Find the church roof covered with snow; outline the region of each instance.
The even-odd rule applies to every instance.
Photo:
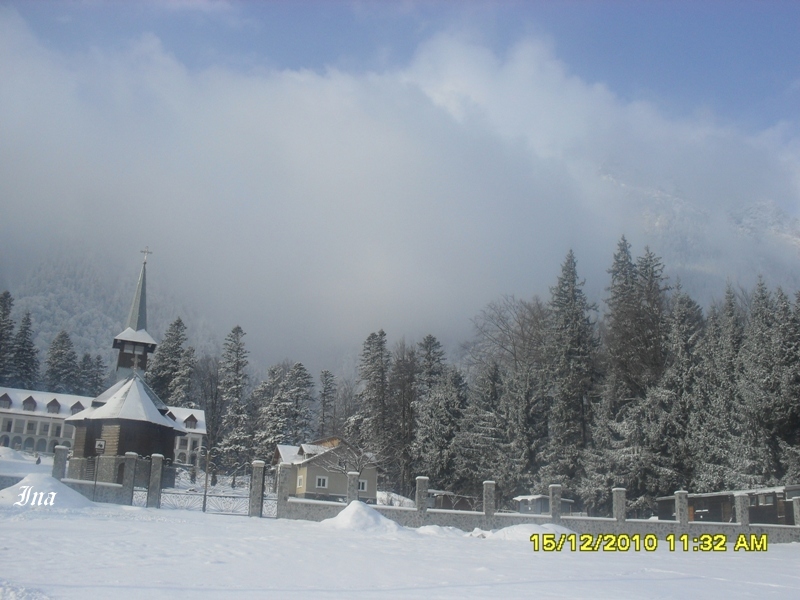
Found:
[[[133,421],[143,421],[174,429],[182,433],[186,431],[181,424],[165,416],[168,408],[147,384],[138,372],[133,372],[129,377],[117,383],[93,400],[92,406],[66,419],[67,422],[75,423],[86,420],[117,419]]]

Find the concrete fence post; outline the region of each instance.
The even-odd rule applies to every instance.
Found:
[[[276,476],[276,490],[277,494],[276,509],[276,518],[286,518],[288,511],[289,485],[288,478],[291,471],[291,463],[280,463]]]
[[[151,454],[151,460],[150,475],[148,488],[147,503],[147,508],[160,508],[162,471],[164,456],[161,454]]]
[[[688,492],[686,491],[680,490],[675,492],[675,519],[682,525],[688,525],[689,520],[688,501]]]
[[[262,517],[263,513],[264,480],[265,470],[265,462],[261,460],[254,460],[252,463],[252,472],[250,482],[248,516],[252,517]]]
[[[69,448],[60,445],[55,447],[54,452],[54,458],[52,472],[52,477],[58,480],[65,478],[66,474],[66,467]]]
[[[794,522],[795,526],[800,527],[800,497],[796,497],[792,499],[793,509]]]
[[[493,529],[495,512],[496,512],[496,483],[490,480],[483,482],[483,503],[484,525],[484,529],[488,530]]]
[[[625,522],[626,518],[626,488],[612,488],[613,516],[617,522]]]
[[[739,524],[743,526],[750,526],[750,521],[749,509],[750,501],[749,496],[745,493],[737,493],[735,497],[736,519]]]
[[[347,474],[347,504],[351,503],[350,502],[358,500],[358,484],[359,472],[349,471]]]
[[[424,525],[426,518],[428,499],[428,488],[429,478],[424,476],[418,476],[416,479],[416,484],[415,501],[417,513],[417,518],[418,526]]]
[[[550,484],[549,489],[550,515],[553,523],[559,523],[561,520],[561,502],[562,486],[559,484]]]
[[[127,452],[125,455],[124,460],[122,488],[121,503],[129,506],[133,504],[133,498],[135,482],[135,471],[138,455],[134,452]]]

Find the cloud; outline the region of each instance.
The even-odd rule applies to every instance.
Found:
[[[775,135],[749,136],[706,117],[666,118],[653,104],[621,101],[607,86],[575,77],[544,41],[525,38],[501,56],[456,34],[438,34],[421,45],[410,64],[378,72],[261,69],[244,72],[221,66],[192,71],[170,53],[165,41],[146,33],[119,52],[100,49],[70,55],[47,50],[13,11],[0,9],[0,193],[3,199],[2,250],[24,261],[23,248],[77,239],[91,242],[112,260],[134,261],[145,244],[157,251],[149,264],[152,279],[160,277],[219,323],[221,336],[238,322],[248,333],[248,343],[266,363],[289,356],[323,369],[382,326],[392,338],[418,339],[429,332],[455,344],[470,334],[470,319],[487,302],[505,293],[546,295],[569,248],[573,248],[594,297],[601,298],[616,240],[625,232],[640,251],[647,242],[688,268],[710,270],[722,281],[730,275],[728,257],[749,249],[727,214],[756,201],[771,201],[790,211],[798,207],[797,140]]]

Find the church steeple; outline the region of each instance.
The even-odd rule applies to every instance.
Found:
[[[138,331],[147,329],[146,292],[146,270],[147,254],[151,253],[147,248],[142,252],[146,253],[142,266],[136,290],[131,307],[126,327]]]
[[[134,370],[146,371],[148,355],[155,351],[156,341],[146,332],[147,322],[146,299],[146,271],[147,255],[153,253],[147,248],[141,252],[145,255],[125,330],[115,337],[113,347],[119,350],[116,372],[118,381],[127,378]]]

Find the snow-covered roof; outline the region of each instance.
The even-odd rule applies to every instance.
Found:
[[[277,451],[280,457],[280,462],[285,463],[296,464],[304,460],[298,454],[299,447],[290,445],[279,445],[277,447]]]
[[[186,428],[187,432],[205,435],[207,433],[206,428],[205,414],[203,410],[190,408],[178,407],[169,407],[168,412],[175,416],[176,421],[185,427],[185,422],[192,415],[197,421],[195,429]]]
[[[746,494],[750,495],[755,494],[784,493],[787,489],[792,490],[800,488],[800,485],[788,485],[782,486],[736,490],[728,490],[716,492],[698,493],[689,493],[687,498],[703,498],[710,497],[727,496],[739,494]],[[655,498],[657,501],[664,500],[671,500],[676,497],[673,495]]]
[[[180,423],[172,421],[159,410],[162,406],[165,413],[168,408],[163,403],[146,383],[138,372],[135,372],[126,379],[116,384],[95,399],[92,406],[66,419],[71,424],[85,420],[117,419],[149,422],[185,433],[186,431]]]
[[[0,387],[0,399],[7,395],[11,402],[11,407],[7,409],[0,409],[0,411],[30,415],[56,417],[63,418],[70,415],[72,407],[79,402],[85,408],[89,407],[93,399],[89,397],[69,394],[28,390],[4,387]],[[30,397],[35,401],[35,407],[33,411],[23,409],[23,402]],[[48,406],[55,399],[59,404],[57,412],[48,412]]]
[[[546,498],[549,499],[549,495],[539,494],[535,494],[531,495],[523,495],[517,496],[512,499],[515,501],[529,501]],[[574,500],[565,498],[562,498],[561,501],[563,502],[574,503]]]
[[[157,343],[147,331],[143,329],[134,331],[130,326],[115,337],[115,340],[119,340],[125,342],[129,342],[152,345],[157,345]]]

